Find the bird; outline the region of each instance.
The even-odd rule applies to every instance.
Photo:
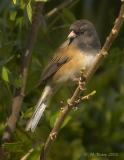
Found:
[[[78,80],[80,76],[80,72],[82,68],[85,74],[86,73],[87,73],[89,69],[90,69],[95,59],[95,57],[99,52],[101,48],[101,45],[99,37],[93,24],[93,23],[88,20],[84,19],[80,19],[75,21],[71,24],[69,29],[69,33],[64,43],[56,50],[55,54],[48,64],[46,66],[42,73],[40,83],[45,83],[45,86],[41,95],[38,102],[35,107],[35,110],[27,125],[26,130],[29,131],[34,132],[48,104],[52,97],[58,89],[59,90],[64,85],[74,84],[76,80]]]

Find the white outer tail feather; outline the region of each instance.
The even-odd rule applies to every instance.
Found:
[[[46,108],[51,97],[52,91],[52,90],[51,86],[47,85],[44,89],[42,94],[39,100],[37,106],[36,104],[35,110],[32,116],[27,125],[26,130],[27,131],[29,131],[34,132],[38,124],[38,123],[40,120]]]

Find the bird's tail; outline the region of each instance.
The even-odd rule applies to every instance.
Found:
[[[31,130],[29,131],[34,132],[38,124],[38,121],[39,123],[41,116],[42,118],[43,113],[45,110],[47,106],[52,94],[52,90],[51,86],[47,85],[44,89],[42,94],[35,108],[35,110],[32,116],[27,125],[26,130],[27,131]]]

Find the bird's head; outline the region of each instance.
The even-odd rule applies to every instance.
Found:
[[[101,48],[100,41],[94,26],[92,23],[87,20],[78,20],[74,22],[70,27],[70,32],[68,36],[69,42],[69,44],[72,44],[79,47],[84,50],[87,49],[85,50],[92,49],[99,50]]]

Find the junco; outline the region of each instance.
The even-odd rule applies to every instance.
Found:
[[[42,94],[37,104],[34,112],[31,118],[28,123],[27,127],[26,128],[27,132],[29,130],[34,131],[44,111],[47,106],[50,99],[53,95],[63,84],[67,84],[67,85],[71,82],[75,83],[73,82],[80,77],[80,70],[83,69],[86,73],[94,61],[96,55],[99,51],[101,47],[99,38],[96,32],[95,28],[93,24],[87,20],[76,20],[70,27],[70,32],[68,36],[66,41],[62,44],[44,70],[42,74],[41,82],[46,82],[46,86],[45,86]]]

